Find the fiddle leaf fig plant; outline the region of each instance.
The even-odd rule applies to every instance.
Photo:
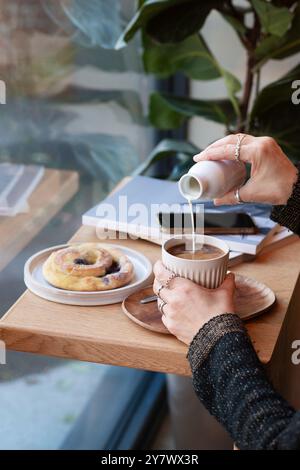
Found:
[[[176,74],[182,74],[189,79],[208,81],[223,78],[227,94],[221,99],[195,99],[188,96],[180,96],[154,91],[150,97],[149,106],[149,120],[154,127],[164,130],[180,128],[191,117],[198,116],[224,125],[226,133],[237,132],[244,132],[256,135],[269,135],[274,137],[292,159],[300,159],[300,107],[292,103],[292,82],[300,78],[300,64],[279,79],[261,89],[260,79],[264,66],[270,60],[280,60],[300,53],[300,0],[246,0],[239,2],[231,0],[140,0],[137,4],[136,12],[119,38],[116,48],[124,47],[139,32],[141,33],[143,62],[145,71],[161,79],[169,78]],[[246,55],[247,62],[243,84],[216,59],[205,40],[202,29],[208,17],[213,10],[217,11],[236,33],[236,40],[242,44]],[[153,161],[157,160],[156,156],[177,159],[184,168],[184,155],[190,162],[190,152],[180,149],[169,139],[150,154]],[[160,151],[167,146],[170,151]],[[151,162],[147,161],[147,169]]]

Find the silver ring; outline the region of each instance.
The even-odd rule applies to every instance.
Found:
[[[168,288],[170,283],[174,278],[179,277],[177,274],[174,273],[173,272],[167,280],[164,286],[164,287]]]
[[[163,307],[164,309],[164,307],[167,303],[164,301],[160,302],[158,305],[159,311],[160,311],[163,316],[164,314]]]
[[[163,288],[165,288],[165,285],[161,284],[157,291],[157,297],[161,299],[162,300],[160,296],[160,293]]]
[[[240,191],[240,188],[238,188],[234,191],[234,195],[237,202],[237,204],[243,204],[246,202],[241,199],[239,191]]]
[[[243,139],[247,136],[244,134],[237,134],[237,143],[236,143],[234,156],[236,161],[240,161],[240,154],[241,146]]]

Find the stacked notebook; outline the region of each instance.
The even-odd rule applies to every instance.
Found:
[[[0,163],[0,215],[5,216],[13,216],[17,214],[28,210],[28,199],[41,179],[44,173],[44,168],[40,166],[5,163]]]
[[[124,232],[156,243],[160,243],[171,235],[162,233],[158,220],[157,214],[160,210],[164,210],[163,205],[167,209],[172,205],[174,209],[186,206],[186,201],[179,192],[177,183],[141,176],[136,176],[120,189],[83,215],[83,224],[96,226],[100,228]],[[268,217],[257,216],[246,210],[252,217],[259,230],[258,234],[246,235],[216,235],[228,244],[231,250],[230,258],[231,265],[254,258],[260,252],[266,249],[270,250],[274,247],[291,240],[294,234],[284,228],[280,227]],[[222,212],[227,211],[232,212],[232,208],[222,208]]]

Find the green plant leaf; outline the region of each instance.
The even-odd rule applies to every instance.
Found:
[[[188,172],[190,168],[194,163],[190,155],[184,154],[179,154],[176,159],[174,163],[174,165],[170,174],[169,173],[168,179],[174,181],[178,181],[181,177],[184,174]],[[200,149],[197,151],[200,152]]]
[[[278,37],[282,37],[286,33],[290,26],[293,16],[292,12],[290,12],[288,8],[284,7],[277,7],[268,2],[264,0],[251,0],[254,8],[260,20],[264,30],[268,33]]]
[[[222,17],[240,34],[243,35],[246,33],[246,28],[244,24],[238,19],[230,14],[221,12]]]
[[[224,79],[227,90],[228,96],[232,104],[234,111],[235,109],[236,116],[239,116],[240,112],[238,99],[235,95],[241,88],[241,84],[239,80],[232,74],[226,70],[222,68],[221,69],[221,73]]]
[[[273,136],[289,155],[295,157],[300,157],[300,105],[294,105],[291,98],[293,90],[291,86],[293,81],[299,79],[300,73],[300,64],[280,79],[270,84],[261,91],[254,103],[250,118],[250,132],[256,135],[269,135]]]
[[[241,85],[238,79],[233,75],[222,67],[220,65],[211,52],[208,47],[202,36],[199,34],[191,36],[178,44],[156,44],[153,40],[144,34],[144,52],[143,57],[145,70],[149,73],[155,73],[157,76],[164,77],[171,75],[178,71],[182,72],[191,79],[208,80],[223,77],[224,79],[230,101],[231,100],[237,116],[239,115],[239,108],[238,101],[235,95],[240,89]]]
[[[72,40],[76,42],[90,47],[99,46],[110,49],[113,48],[124,27],[124,22],[121,12],[121,2],[118,0],[89,0],[88,2],[85,0],[61,0],[57,1],[39,0],[42,4],[44,9],[52,20],[53,24],[57,25],[61,31],[72,36]]]
[[[255,57],[258,61],[257,68],[261,67],[268,59],[282,59],[290,56],[300,51],[300,5],[299,2],[294,12],[294,16],[291,27],[287,33],[281,38],[274,36],[268,36],[259,43],[256,49],[255,53]]]
[[[127,42],[130,41],[137,31],[141,29],[147,32],[151,38],[158,42],[167,43],[179,42],[191,35],[199,31],[203,25],[210,11],[222,3],[222,0],[211,0],[208,2],[200,2],[197,0],[146,0],[142,5],[129,23],[117,42],[116,48],[124,47]]]
[[[58,103],[71,104],[95,104],[95,105],[107,103],[109,102],[116,103],[128,111],[134,121],[140,124],[146,124],[146,120],[143,114],[142,104],[138,93],[132,90],[107,90],[91,89],[74,85],[70,85],[55,95],[51,95],[51,100]]]
[[[196,34],[189,37],[177,44],[156,44],[149,36],[144,35],[143,41],[144,49],[143,56],[144,68],[147,73],[153,73],[160,77],[166,77],[173,74],[178,71],[182,72],[191,79],[202,80],[209,80],[221,77],[220,69],[217,65],[216,61],[206,44],[203,38]]]
[[[154,148],[148,157],[138,168],[134,174],[141,174],[146,172],[153,164],[166,158],[177,157],[180,161],[185,160],[185,157],[190,159],[190,162],[192,162],[192,156],[199,152],[199,148],[188,142],[175,140],[171,139],[164,139]]]
[[[166,94],[161,94],[156,92],[151,95],[150,101],[149,118],[151,123],[156,127],[162,129],[170,129],[180,127],[186,119],[195,116],[200,116],[213,121],[224,124],[227,126],[235,121],[236,115],[230,100],[226,99],[214,100],[201,100],[189,98],[178,97]]]

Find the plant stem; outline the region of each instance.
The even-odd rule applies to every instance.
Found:
[[[261,72],[259,68],[256,73],[256,77],[255,94],[256,99],[258,95],[260,90],[260,80]]]
[[[252,55],[250,51],[248,51],[247,65],[246,70],[246,76],[244,90],[241,102],[240,109],[241,115],[240,113],[240,118],[238,124],[238,132],[245,132],[247,129],[247,119],[249,104],[251,96],[252,89],[253,83],[253,78],[254,78],[252,69],[253,65],[253,60]]]
[[[246,76],[244,90],[240,106],[240,117],[238,121],[238,132],[247,132],[248,130],[250,117],[249,108],[254,79],[254,75],[253,68],[255,64],[254,52],[260,35],[260,23],[258,17],[256,13],[254,13],[254,27],[250,30],[248,38],[249,42],[249,46],[247,48],[247,57]]]

